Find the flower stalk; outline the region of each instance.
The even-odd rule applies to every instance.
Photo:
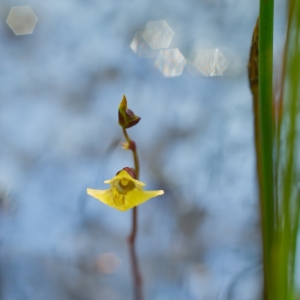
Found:
[[[137,216],[138,212],[137,211],[137,205],[132,210],[132,227],[131,232],[128,239],[130,254],[131,266],[134,284],[134,300],[142,300],[143,296],[142,291],[142,279],[135,248],[135,244],[138,227]],[[135,175],[137,180],[139,179],[139,172],[140,168],[137,150],[135,142],[131,140],[125,128],[122,127],[123,134],[128,146],[128,150],[131,150],[133,155]],[[124,95],[123,99],[126,99]],[[127,107],[127,102],[126,105]]]
[[[148,191],[143,189],[146,184],[138,180],[140,168],[136,144],[129,136],[126,129],[136,125],[140,121],[140,117],[136,116],[133,111],[127,108],[127,101],[124,95],[119,106],[118,113],[118,122],[122,129],[126,142],[122,144],[124,149],[132,151],[134,163],[134,169],[126,167],[119,171],[112,179],[103,182],[110,185],[110,188],[106,190],[87,189],[87,194],[97,199],[107,205],[122,212],[132,208],[132,228],[128,239],[132,272],[134,292],[134,300],[142,300],[143,296],[142,291],[142,280],[135,248],[135,244],[138,227],[137,214],[137,206],[154,197],[164,194],[163,190]]]

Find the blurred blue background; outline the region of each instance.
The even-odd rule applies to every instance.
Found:
[[[127,237],[131,226],[131,213],[114,211],[86,194],[86,187],[102,189],[107,188],[103,181],[111,178],[123,167],[132,165],[132,155],[121,148],[122,133],[117,121],[117,108],[123,94],[127,96],[129,107],[143,120],[127,132],[138,145],[141,168],[141,181],[146,182],[148,189],[163,189],[166,194],[140,206],[137,251],[144,282],[144,299],[159,300],[229,299],[250,300],[259,299],[261,291],[261,258],[258,205],[256,188],[251,96],[247,79],[247,63],[253,29],[258,13],[258,1],[207,0],[117,1],[72,0],[56,1],[13,1],[3,0],[0,5],[0,75],[0,195],[1,199],[0,238],[0,299],[112,299],[132,299],[132,285]],[[160,49],[152,50],[141,36],[134,45],[149,48],[143,55],[132,50],[134,34],[143,32],[148,22],[165,21],[174,33],[168,49],[176,49],[181,53],[184,67],[176,76],[163,75],[156,62]],[[31,35],[16,35],[6,22],[11,6],[28,5],[39,19]],[[226,61],[222,76],[204,76],[195,63],[198,52],[218,48]],[[169,64],[176,65],[176,57]]]

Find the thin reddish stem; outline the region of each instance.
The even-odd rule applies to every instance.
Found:
[[[134,207],[132,211],[132,231],[130,235],[128,240],[129,242],[130,253],[131,261],[131,265],[134,282],[134,299],[137,300],[142,300],[142,278],[139,269],[138,261],[135,249],[135,241],[137,230],[137,207]]]
[[[138,260],[135,249],[135,244],[138,226],[137,217],[137,207],[132,208],[132,229],[128,239],[130,254],[131,265],[133,281],[134,296],[134,300],[141,300],[143,299],[142,290],[142,279],[141,274],[139,268]],[[135,144],[129,137],[127,133],[126,129],[123,128],[123,133],[125,138],[128,143],[134,145],[134,147],[130,147],[131,151],[132,150],[134,162],[134,167],[135,171],[136,179],[139,179],[139,161],[137,151]]]

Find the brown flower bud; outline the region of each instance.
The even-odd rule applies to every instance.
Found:
[[[135,115],[134,112],[127,108],[127,100],[125,95],[124,94],[122,100],[120,103],[118,111],[118,116],[119,122],[118,120],[119,125],[125,129],[129,128],[135,125],[139,122],[141,118]]]

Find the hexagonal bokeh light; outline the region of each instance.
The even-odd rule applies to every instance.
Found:
[[[223,75],[228,63],[228,61],[219,49],[214,49],[210,50],[200,50],[197,54],[196,58],[194,62],[194,66],[205,76],[219,76]]]
[[[16,7],[12,7],[8,16],[6,22],[11,29],[13,30],[16,35],[21,35],[30,34],[32,33],[34,29],[38,19],[37,17],[29,6],[20,6]]]
[[[136,32],[134,37],[130,45],[130,48],[141,58],[146,58],[155,57],[157,54],[159,50],[152,49],[142,36],[143,32]]]
[[[167,77],[179,76],[182,72],[186,62],[186,60],[179,50],[176,47],[175,49],[171,49],[161,50],[159,54],[155,63],[155,66],[159,68],[162,73]]]
[[[168,48],[171,42],[174,35],[174,33],[166,21],[162,20],[164,21],[154,21],[148,22],[142,35],[142,36],[152,49],[159,49]]]

